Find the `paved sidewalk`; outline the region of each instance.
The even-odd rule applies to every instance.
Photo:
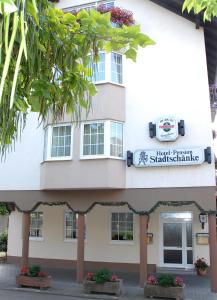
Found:
[[[15,277],[18,272],[19,268],[18,266],[10,264],[0,264],[0,290],[12,290],[18,293],[35,293],[64,296],[71,296],[72,298],[97,299],[105,300],[110,299],[118,299],[118,298],[114,296],[94,295],[86,295],[84,294],[82,285],[76,284],[75,281],[75,271],[67,269],[51,268],[42,268],[51,274],[53,279],[53,284],[51,289],[45,291],[41,291],[32,289],[21,289],[16,287],[15,281]],[[201,277],[194,275],[180,275],[183,277],[186,284],[186,300],[217,300],[217,295],[210,292],[210,287],[209,277]],[[124,286],[123,295],[119,299],[123,300],[129,300],[133,299],[135,300],[144,299],[143,294],[143,289],[138,287],[139,278],[137,273],[133,273],[115,272],[119,277],[123,278],[124,282]]]

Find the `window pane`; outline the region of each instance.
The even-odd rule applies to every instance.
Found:
[[[193,264],[193,251],[191,250],[187,250],[187,264]]]
[[[88,135],[84,135],[84,144],[90,144],[90,137],[92,136]]]
[[[74,220],[76,220],[76,215],[72,212],[66,212],[65,215],[65,236],[66,240],[68,238],[72,239],[73,237],[73,231],[76,231],[76,221],[74,224]]]
[[[41,212],[33,212],[35,213],[31,213],[30,218],[30,237],[42,237],[42,233],[43,219],[43,213]]]
[[[187,233],[186,231],[187,235],[186,233],[187,243],[187,247],[192,247],[192,223],[188,222],[187,224],[186,222],[186,229]]]
[[[83,151],[83,155],[90,155],[91,154],[90,151],[90,145],[86,146],[84,144]]]
[[[182,247],[182,224],[180,223],[164,223],[163,226],[164,245],[166,247]]]
[[[123,157],[123,124],[115,122],[111,122],[110,128],[110,132],[111,136],[110,137],[110,155],[112,156],[119,157]]]
[[[164,250],[164,263],[178,264],[182,264],[182,250]]]
[[[89,124],[85,124],[84,127],[84,134],[90,134],[90,125]]]
[[[111,236],[112,240],[121,240],[126,241],[133,240],[133,213],[112,213],[111,216]]]
[[[58,126],[60,127],[55,126],[54,128],[53,126],[52,136],[52,140],[51,157],[59,157],[70,156],[71,150],[71,126]]]
[[[116,83],[122,84],[122,55],[116,53],[112,53],[111,56],[111,80]]]
[[[89,67],[92,71],[92,77],[90,77],[90,80],[95,82],[98,81],[104,81],[105,79],[105,53],[100,53],[99,57],[99,61],[97,62],[93,62],[93,58],[91,56],[90,61]]]
[[[90,124],[85,124],[84,127],[83,146],[83,155],[100,155],[104,154],[104,123],[94,123]]]
[[[44,134],[44,148],[43,159],[46,160],[47,158],[48,144],[48,128],[46,128]]]

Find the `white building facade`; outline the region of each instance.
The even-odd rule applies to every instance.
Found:
[[[216,212],[215,185],[215,173],[208,78],[204,32],[203,28],[196,29],[194,23],[159,6],[148,0],[140,0],[128,1],[119,0],[102,3],[122,7],[133,12],[136,23],[141,24],[142,31],[156,41],[156,45],[138,51],[137,63],[133,63],[118,53],[106,54],[102,52],[96,80],[98,93],[92,100],[93,108],[86,119],[85,113],[79,126],[75,126],[71,120],[71,116],[66,116],[60,124],[48,123],[38,128],[37,114],[30,114],[21,141],[17,143],[15,152],[8,154],[6,161],[0,164],[0,201],[15,203],[16,209],[10,213],[9,222],[8,260],[16,263],[23,255],[24,240],[23,229],[30,219],[29,256],[31,261],[56,266],[77,267],[79,282],[83,277],[84,269],[94,269],[103,266],[118,270],[140,271],[140,284],[143,285],[148,272],[152,272],[162,267],[169,268],[191,269],[195,260],[199,257],[205,257],[210,263],[210,244],[208,240],[209,230],[215,219],[214,213],[209,215],[209,221],[202,226],[199,219],[199,214],[210,211]],[[97,5],[102,2],[62,0],[57,6],[70,11],[75,4],[79,9],[83,5]]]

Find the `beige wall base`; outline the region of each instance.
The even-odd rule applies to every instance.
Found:
[[[129,263],[119,263],[101,262],[97,262],[85,261],[85,269],[86,271],[91,270],[97,270],[101,268],[107,268],[116,271],[138,272],[139,272],[139,264]],[[74,260],[49,259],[38,258],[34,258],[30,257],[29,260],[29,264],[39,264],[46,267],[53,267],[71,269],[76,269],[76,261]],[[8,263],[19,264],[21,260],[21,257],[15,256],[8,256],[7,259]],[[148,273],[155,272],[156,272],[156,265],[152,264],[148,264]]]

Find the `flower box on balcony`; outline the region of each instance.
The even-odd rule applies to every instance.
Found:
[[[41,277],[34,277],[22,275],[17,275],[16,278],[16,285],[19,287],[30,287],[35,288],[46,289],[50,287],[51,285],[51,280],[52,280],[51,276]]]
[[[118,280],[113,282],[97,283],[95,282],[97,281],[84,280],[83,284],[85,293],[89,293],[87,294],[94,293],[99,293],[115,295],[119,296],[121,294],[122,288],[122,279],[120,279]]]

